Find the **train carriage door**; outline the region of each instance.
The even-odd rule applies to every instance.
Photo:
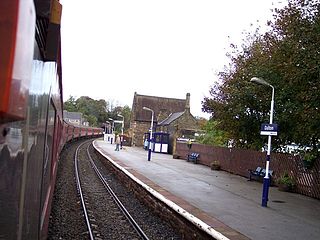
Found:
[[[52,176],[52,168],[53,164],[52,162],[54,150],[54,142],[55,128],[56,110],[50,97],[49,100],[49,104],[47,112],[47,118],[46,123],[44,147],[43,168],[42,178],[41,197],[41,210],[42,208],[40,227],[41,229],[45,218],[46,210],[49,202],[50,192],[50,183]]]
[[[59,157],[61,141],[61,128],[62,130],[60,118],[56,112],[57,112],[55,108],[55,118],[54,126],[53,145],[53,153],[52,168],[51,175],[53,178],[53,175],[56,171],[57,164]]]

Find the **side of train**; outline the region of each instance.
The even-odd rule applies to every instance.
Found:
[[[60,28],[61,6],[58,0],[0,0],[0,7],[0,239],[46,239],[52,199],[60,153],[67,142],[84,137],[93,137],[102,136],[103,128],[78,127],[67,123],[63,120],[62,82]]]

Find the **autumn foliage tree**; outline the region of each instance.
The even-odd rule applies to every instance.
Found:
[[[274,20],[267,23],[271,29],[263,34],[258,34],[258,30],[253,34],[248,34],[240,49],[233,45],[232,53],[229,53],[230,61],[229,67],[219,74],[220,84],[214,85],[210,91],[210,97],[206,97],[202,102],[203,111],[213,114],[211,118],[218,123],[217,128],[225,131],[235,140],[237,147],[260,149],[264,144],[266,137],[259,136],[260,123],[268,123],[271,97],[271,87],[255,85],[249,82],[252,77],[263,78],[275,87],[275,103],[274,122],[280,126],[279,136],[273,138],[273,144],[276,148],[293,142],[303,146],[312,146],[316,153],[320,143],[320,114],[319,110],[320,100],[320,3],[316,1],[289,0],[287,6],[282,9],[274,9]]]

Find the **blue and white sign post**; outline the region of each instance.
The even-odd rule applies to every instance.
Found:
[[[262,206],[266,207],[267,205],[269,188],[270,184],[269,171],[270,155],[271,149],[271,138],[272,136],[276,136],[278,133],[278,125],[276,124],[272,124],[272,119],[272,117],[270,121],[271,123],[269,124],[262,124],[261,126],[261,130],[260,134],[263,135],[267,135],[268,137],[268,146],[266,162],[266,174],[263,181],[263,187],[262,202]],[[272,109],[273,111],[273,107],[272,105]]]
[[[278,125],[276,124],[262,124],[261,126],[261,130],[260,134],[262,135],[273,136],[277,136],[278,130]]]
[[[263,207],[267,207],[269,188],[270,184],[269,171],[270,158],[271,148],[271,136],[273,135],[277,135],[277,132],[278,128],[276,124],[273,124],[273,120],[274,100],[274,87],[270,84],[264,80],[259,78],[253,77],[250,81],[254,83],[260,84],[268,86],[272,88],[272,97],[271,102],[270,117],[269,124],[262,124],[261,129],[261,135],[268,135],[268,145],[266,161],[266,172],[265,176],[263,180],[262,204]]]

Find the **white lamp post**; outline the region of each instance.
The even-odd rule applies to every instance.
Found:
[[[107,124],[109,127],[110,122],[108,121],[107,120],[104,124],[104,141],[107,141],[107,134],[108,130],[107,129]]]
[[[123,116],[119,114],[117,116],[121,117],[122,119],[122,124],[121,133],[123,136],[124,126],[124,116]]]
[[[111,133],[112,134],[113,134],[114,128],[114,119],[110,118],[109,119],[111,122],[112,120]]]
[[[151,150],[152,144],[151,144],[153,140],[152,134],[153,126],[154,111],[152,109],[145,107],[142,108],[145,110],[150,111],[152,112],[151,123],[150,131],[149,140],[148,155],[148,161],[152,160],[151,159]]]
[[[269,186],[270,186],[269,171],[270,156],[271,150],[271,135],[268,135],[268,145],[266,161],[266,173],[263,182],[262,204],[262,206],[267,207],[268,198]],[[273,123],[273,119],[274,101],[274,87],[270,84],[261,78],[253,77],[250,81],[250,82],[263,85],[268,86],[272,88],[272,97],[271,101],[270,118],[269,123],[271,124]]]
[[[108,121],[106,121],[106,123],[108,126],[108,128],[106,128],[106,131],[105,129],[106,133],[109,133],[110,127],[110,122]]]
[[[121,148],[122,150],[123,140],[124,126],[124,116],[123,116],[119,114],[117,115],[122,118],[122,122],[121,135]]]
[[[113,142],[113,138],[114,124],[114,119],[110,118],[109,119],[111,122],[112,120],[111,133],[111,145]]]

